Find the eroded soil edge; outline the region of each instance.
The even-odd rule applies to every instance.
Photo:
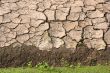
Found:
[[[44,61],[48,63],[49,65],[56,66],[63,66],[62,61],[62,60],[68,62],[68,64],[76,65],[77,63],[81,63],[83,65],[89,65],[104,64],[109,64],[110,60],[110,49],[108,48],[105,50],[98,51],[93,49],[89,49],[85,46],[80,44],[77,48],[75,52],[74,53],[71,49],[67,49],[64,47],[57,49],[54,48],[50,51],[42,51],[37,48],[33,46],[28,46],[24,45],[17,47],[13,47],[12,45],[7,47],[0,48],[0,67],[15,67],[26,66],[28,62],[32,61],[32,65],[35,66],[35,65]]]

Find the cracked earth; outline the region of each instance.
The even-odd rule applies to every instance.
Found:
[[[108,0],[0,0],[0,47],[2,47],[9,46],[13,44],[13,46],[19,46],[23,44],[28,45],[32,45],[37,47],[41,50],[50,50],[53,48],[59,48],[63,46],[67,48],[74,49],[72,50],[76,49],[78,44],[81,43],[85,44],[88,48],[93,48],[97,50],[100,50],[105,49],[105,48],[110,46],[110,28],[109,30],[110,22],[110,1]]]

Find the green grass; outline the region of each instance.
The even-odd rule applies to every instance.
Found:
[[[58,67],[52,68],[54,67],[48,67],[44,68],[44,66],[42,66],[35,68],[36,67],[32,68],[28,68],[30,67],[24,68],[2,68],[0,69],[0,73],[110,73],[110,66],[82,66],[70,67],[72,68],[68,67]]]

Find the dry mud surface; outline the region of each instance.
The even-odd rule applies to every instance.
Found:
[[[62,60],[63,59],[67,61],[71,64],[79,63],[80,62],[84,65],[94,65],[100,63],[105,64],[103,63],[108,63],[110,60],[110,48],[107,47],[110,47],[110,0],[0,0],[0,67],[18,66],[22,66],[26,65],[29,61],[32,61],[33,65],[37,64],[40,62],[45,61],[49,62],[50,65],[57,66],[62,66],[61,62]],[[82,43],[82,45],[78,44]]]
[[[76,48],[77,46],[80,41],[83,40],[82,43],[86,45],[89,48],[93,48],[99,50],[105,49],[106,47],[110,45],[110,32],[109,28],[110,24],[110,1],[108,0],[0,0],[0,47],[10,46],[11,44],[16,43],[34,46],[38,47],[41,50],[51,50],[53,47],[58,48],[62,47],[63,46],[67,48],[77,49]]]

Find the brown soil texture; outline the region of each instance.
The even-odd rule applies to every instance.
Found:
[[[10,46],[2,48],[0,48],[0,67],[18,67],[25,66],[31,61],[33,66],[42,62],[46,62],[50,65],[55,66],[63,66],[64,62],[67,62],[69,64],[76,65],[77,63],[81,63],[83,65],[89,65],[104,64],[109,64],[110,60],[110,48],[108,48],[105,50],[97,51],[93,49],[89,49],[85,46],[79,45],[75,51],[74,53],[71,49],[67,49],[64,47],[57,49],[54,48],[50,51],[42,51],[37,48],[34,46],[28,46],[24,45],[20,47],[14,47]]]

